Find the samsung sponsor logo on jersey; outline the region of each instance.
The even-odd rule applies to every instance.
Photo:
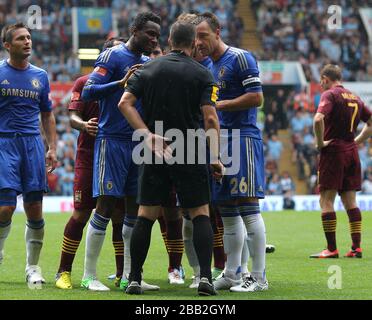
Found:
[[[34,99],[38,101],[40,100],[39,97],[39,93],[36,91],[20,89],[11,88],[5,89],[7,88],[2,88],[1,91],[2,96],[8,96],[21,97]]]
[[[251,87],[261,85],[261,82],[259,77],[252,77],[247,79],[246,79],[242,81],[242,85],[245,86],[253,86]]]

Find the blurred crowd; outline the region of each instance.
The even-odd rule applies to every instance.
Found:
[[[289,197],[295,193],[295,185],[288,172],[279,167],[284,147],[282,142],[278,139],[278,133],[280,129],[286,129],[287,132],[282,131],[284,136],[289,132],[290,144],[290,156],[291,158],[290,165],[296,168],[295,175],[299,180],[306,182],[307,194],[318,194],[317,180],[318,152],[315,147],[315,138],[313,132],[313,117],[314,111],[307,95],[302,91],[298,91],[288,88],[278,88],[270,91],[265,100],[263,109],[260,116],[261,127],[265,144],[266,174],[266,182],[267,194],[284,194]],[[372,194],[372,137],[364,144],[359,146],[359,154],[362,170],[362,194]],[[276,187],[283,178],[286,179],[291,179],[291,188],[290,192],[286,189]],[[365,124],[361,122],[358,128],[358,134]]]
[[[263,52],[255,52],[259,60],[296,60],[301,61],[308,81],[319,82],[319,69],[324,63],[333,62],[341,65],[344,71],[344,81],[372,81],[372,60],[367,48],[367,38],[359,15],[358,8],[372,5],[372,0],[342,0],[335,3],[342,6],[342,30],[328,30],[325,23],[329,17],[326,9],[335,1],[313,0],[300,1],[290,0],[250,0],[257,19],[257,27],[263,43]],[[0,28],[7,24],[21,20],[30,5],[35,4],[42,8],[42,29],[32,32],[34,49],[31,62],[47,70],[51,81],[67,82],[75,80],[80,74],[80,62],[76,55],[72,54],[72,31],[71,10],[72,6],[87,7],[112,7],[120,37],[129,38],[129,27],[136,13],[151,10],[160,15],[162,19],[162,30],[160,41],[162,48],[166,47],[169,26],[181,12],[199,12],[210,11],[216,14],[222,26],[222,36],[227,44],[240,47],[244,25],[236,10],[237,0],[70,0],[56,0],[52,1],[40,0],[0,0]],[[318,192],[316,187],[317,175],[317,152],[314,146],[314,137],[312,131],[312,118],[315,110],[306,91],[297,91],[287,87],[276,87],[265,93],[264,108],[259,111],[258,122],[262,130],[265,144],[266,193],[270,195],[284,195],[288,209],[292,206],[291,197],[296,193],[296,186],[287,168],[281,168],[280,164],[285,146],[279,138],[279,130],[285,129],[289,130],[291,148],[291,165],[296,167],[296,178],[305,182],[309,194]],[[73,194],[74,165],[78,132],[70,127],[66,102],[55,107],[58,138],[58,168],[48,177],[51,194],[68,196]],[[367,144],[360,146],[359,151],[363,172],[363,193],[372,194],[372,139]],[[0,61],[7,56],[4,50],[0,48]],[[103,39],[97,39],[97,47],[100,48]]]
[[[67,82],[75,79],[79,76],[81,64],[77,56],[72,53],[72,29],[71,8],[75,6],[82,7],[108,7],[112,8],[120,37],[129,38],[129,28],[136,14],[147,11],[153,11],[162,17],[162,25],[160,43],[163,48],[167,46],[169,27],[182,12],[199,12],[210,11],[216,14],[222,26],[222,35],[226,42],[239,47],[242,36],[244,26],[235,8],[236,0],[82,0],[57,0],[51,1],[41,0],[37,1],[33,0],[0,0],[0,28],[7,24],[24,21],[26,12],[30,5],[39,5],[42,9],[42,30],[32,30],[33,45],[34,51],[30,62],[48,71],[49,79],[53,81]],[[102,35],[102,39],[96,39],[96,47],[100,49],[104,40]],[[5,51],[0,49],[0,60],[7,56]]]
[[[74,169],[77,144],[77,138],[79,134],[79,131],[72,129],[69,122],[68,105],[66,104],[57,106],[54,110],[56,120],[57,142],[58,140],[57,149],[57,158],[58,160],[57,167],[48,177],[49,194],[54,195],[73,196]]]
[[[304,69],[307,80],[318,82],[321,65],[328,63],[334,63],[340,65],[343,70],[343,77],[345,81],[372,81],[372,58],[368,50],[368,38],[359,13],[359,8],[372,6],[372,0],[342,0],[338,1],[330,0],[305,0],[301,1],[293,0],[252,0],[251,5],[256,15],[257,27],[263,46],[263,52],[256,53],[260,60],[293,60],[300,61]],[[331,15],[327,11],[330,5],[339,5],[342,10],[342,28],[337,30],[329,29],[327,23]]]

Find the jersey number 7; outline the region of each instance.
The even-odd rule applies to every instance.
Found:
[[[358,104],[356,103],[349,102],[348,105],[348,107],[354,108],[353,114],[352,116],[351,123],[350,132],[353,132],[354,123],[358,110]]]

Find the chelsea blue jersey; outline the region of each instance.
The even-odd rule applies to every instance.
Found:
[[[136,55],[127,48],[125,44],[121,44],[108,49],[107,49],[100,54],[94,66],[95,68],[88,81],[84,90],[89,90],[89,84],[104,84],[121,80],[132,66],[136,64],[142,64],[151,59],[149,57],[142,55]],[[131,141],[133,130],[125,118],[121,113],[118,107],[121,98],[125,90],[118,86],[116,90],[99,100],[99,107],[100,113],[97,138],[103,138],[108,137],[122,139]],[[141,113],[141,108],[139,100],[136,105],[138,111]]]
[[[207,68],[209,70],[211,70],[212,69],[213,61],[210,57],[205,57],[202,61],[198,62]]]
[[[50,90],[48,77],[46,71],[31,64],[25,69],[18,69],[13,67],[6,60],[0,61],[0,134],[10,134],[17,133],[33,135],[40,134],[39,125],[39,112],[50,112],[52,109],[52,104],[49,98],[49,94]]]
[[[247,93],[251,93],[262,92],[261,82],[259,76],[258,66],[255,58],[250,52],[240,49],[232,47],[228,47],[224,54],[218,60],[214,62],[211,70],[219,87],[219,96],[218,100],[229,100],[234,99]],[[220,123],[221,129],[240,129],[240,135],[258,139],[261,139],[261,133],[256,123],[257,119],[257,107],[246,108],[246,110],[229,112],[225,111],[218,111],[218,115]]]

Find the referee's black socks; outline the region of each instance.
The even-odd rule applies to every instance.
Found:
[[[209,217],[204,215],[199,215],[192,220],[193,224],[193,241],[195,250],[199,261],[200,269],[200,278],[207,277],[209,281],[212,284],[211,266],[213,246],[213,232]]]
[[[129,277],[129,281],[136,281],[140,284],[142,279],[141,278],[141,271],[147,255],[150,244],[152,227],[155,222],[144,217],[139,216],[133,229],[130,246],[131,264],[131,272]]]

